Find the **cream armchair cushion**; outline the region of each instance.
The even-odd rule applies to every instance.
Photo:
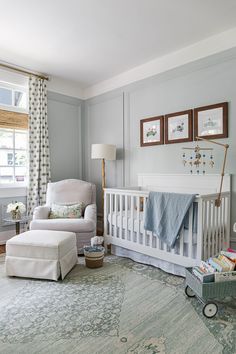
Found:
[[[68,231],[76,233],[77,245],[78,252],[80,252],[84,245],[89,245],[91,237],[96,236],[97,207],[96,209],[96,185],[84,181],[73,179],[69,179],[53,183],[49,183],[47,188],[46,205],[42,206],[36,207],[33,214],[33,219],[30,224],[30,230],[47,230]],[[49,219],[50,207],[53,204],[57,204],[66,205],[79,203],[84,202],[85,208],[83,218],[77,219]]]

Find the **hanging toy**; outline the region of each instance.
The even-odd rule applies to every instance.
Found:
[[[206,172],[207,163],[212,168],[214,167],[214,163],[213,159],[212,148],[202,148],[197,144],[195,147],[191,148],[182,148],[185,150],[189,150],[191,151],[188,157],[187,151],[182,154],[182,160],[184,167],[190,167],[190,173],[193,174],[193,169],[191,168],[195,167],[196,170],[195,170],[198,175],[202,172],[203,176]],[[207,151],[210,151],[211,155],[207,160]],[[209,159],[208,163],[206,161]]]

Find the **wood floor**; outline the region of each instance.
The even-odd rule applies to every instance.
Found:
[[[5,245],[0,245],[0,254],[3,253],[5,253]]]

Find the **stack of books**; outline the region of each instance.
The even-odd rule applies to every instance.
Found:
[[[201,261],[200,265],[193,268],[192,273],[199,279],[204,283],[224,281],[231,280],[236,280],[236,250],[230,249],[225,250],[227,251],[221,251],[218,256],[209,258],[206,262]]]

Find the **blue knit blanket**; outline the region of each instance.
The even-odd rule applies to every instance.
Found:
[[[168,193],[164,192],[150,192],[147,202],[146,207],[144,218],[144,228],[149,231],[151,231],[159,237],[161,241],[162,241],[172,248],[174,247],[179,233],[185,221],[188,222],[188,218],[186,216],[195,198],[195,195],[189,194]]]

